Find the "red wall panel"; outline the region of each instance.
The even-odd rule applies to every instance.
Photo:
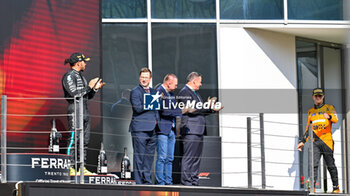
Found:
[[[66,114],[67,104],[65,100],[25,99],[21,98],[52,97],[63,97],[61,78],[65,72],[69,69],[69,65],[63,65],[64,59],[69,57],[71,53],[79,51],[92,58],[92,61],[88,63],[85,75],[87,79],[98,76],[100,72],[99,47],[99,0],[34,0],[30,3],[12,2],[3,1],[1,5],[9,17],[0,19],[1,20],[13,20],[9,23],[4,21],[0,24],[8,24],[4,28],[12,28],[7,30],[8,34],[1,34],[0,67],[0,93],[9,97],[7,110],[9,115],[6,128],[10,131],[19,131],[15,133],[8,132],[8,138],[9,146],[38,147],[48,147],[48,134],[30,133],[34,131],[50,131],[52,118],[57,118],[58,130],[67,130],[66,117],[57,117],[53,116],[45,117],[13,115],[13,114],[40,115]],[[99,114],[100,110],[98,104],[93,104],[92,112]],[[94,126],[99,124],[98,119],[93,119]],[[22,17],[12,17],[17,11]]]

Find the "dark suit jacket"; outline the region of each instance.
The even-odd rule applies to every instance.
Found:
[[[144,110],[143,106],[144,102],[144,96],[145,92],[144,88],[140,85],[138,85],[131,91],[130,96],[130,100],[132,107],[133,111],[132,118],[129,129],[130,132],[139,131],[151,131],[155,129],[156,123],[159,119],[159,116],[158,111],[152,110]],[[156,93],[155,89],[151,88],[149,88],[151,93]]]
[[[196,112],[183,114],[181,121],[181,135],[204,135],[206,131],[206,127],[205,116],[213,112],[209,109],[198,109],[195,111]],[[198,92],[194,93],[186,84],[181,90],[178,95],[178,102],[182,102],[186,105],[188,101],[192,102],[194,99],[195,103],[200,102],[204,103]]]
[[[159,111],[160,119],[159,123],[158,124],[159,129],[157,129],[157,133],[164,134],[168,135],[170,132],[172,128],[173,123],[178,115],[180,118],[182,115],[182,110],[177,107],[175,109],[171,103],[176,103],[175,95],[171,92],[167,92],[162,85],[157,88],[157,92],[158,90],[161,95],[163,92],[163,98],[161,102],[161,110]],[[166,109],[163,108],[166,107]]]

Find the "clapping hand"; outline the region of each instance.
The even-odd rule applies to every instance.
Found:
[[[208,97],[208,102],[210,100],[212,103],[213,104],[217,101],[217,97],[211,97],[213,98]],[[210,99],[209,100],[209,98],[210,98]]]
[[[100,80],[97,76],[96,78],[95,78],[91,80],[90,79],[89,86],[90,88],[94,88],[96,90],[101,89],[99,88],[103,88],[101,87],[105,85],[104,81],[103,83],[101,78]]]
[[[187,107],[182,109],[182,114],[191,113],[195,112],[196,110],[196,109],[191,107]]]
[[[221,107],[219,108],[214,107],[216,106],[212,107],[214,103],[215,104],[217,100],[217,97],[211,97],[213,98],[208,97],[208,102],[210,102],[210,108],[214,108],[212,110],[216,112],[218,112],[224,108],[224,106]]]
[[[95,88],[96,90],[102,88],[106,83],[101,81],[103,80],[101,78],[96,85]]]
[[[221,108],[215,108],[215,106],[212,110],[216,112],[222,111],[221,110],[225,107],[223,106],[219,107]]]

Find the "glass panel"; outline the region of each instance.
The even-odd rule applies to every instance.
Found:
[[[283,19],[283,0],[220,0],[220,14],[221,19]]]
[[[142,67],[147,66],[147,24],[102,24],[102,42],[103,56],[102,74],[103,79],[107,84],[103,87],[102,96],[102,101],[103,122],[103,139],[108,159],[108,172],[120,172],[120,166],[124,147],[128,147],[129,157],[132,160],[132,146],[131,137],[129,132],[129,128],[132,112],[130,105],[129,98],[130,89],[134,88],[138,84],[139,72]]]
[[[168,73],[173,73],[178,76],[179,82],[178,88],[175,94],[186,84],[186,77],[190,72],[197,71],[203,75],[203,85],[199,91],[204,100],[209,96],[213,97],[218,95],[217,60],[216,33],[216,24],[152,24],[152,45],[153,73],[153,82],[154,86],[159,83],[162,83],[164,76]],[[218,136],[218,116],[215,114],[207,116],[207,129],[208,135]]]
[[[314,20],[343,20],[343,0],[289,0],[288,3],[288,18],[291,19]]]
[[[307,113],[309,109],[313,107],[313,101],[311,95],[312,89],[318,87],[318,72],[317,55],[317,51],[316,44],[302,41],[296,41],[297,58],[298,80],[299,100],[299,104],[300,132],[300,137],[304,134],[307,122],[308,117]],[[309,177],[311,174],[311,159],[309,159],[311,156],[311,149],[310,142],[307,142],[300,153],[300,158],[301,168],[300,166],[301,174],[301,188],[307,189],[310,184],[307,182],[310,182]],[[311,129],[311,127],[308,128]]]
[[[343,93],[342,88],[342,82],[341,51],[340,49],[329,48],[324,46],[322,49],[324,79],[325,97],[325,102],[334,106],[337,113],[338,122],[332,125],[332,136],[334,143],[334,154],[335,164],[337,168],[339,183],[341,189],[344,184],[343,177],[344,172],[343,161],[344,156],[345,158],[343,144],[344,140],[343,123],[342,119],[344,118],[343,113],[342,107],[343,103],[342,97]],[[327,178],[327,187],[328,190],[332,190],[332,182],[329,173],[326,176],[324,174],[322,179]],[[324,167],[323,171],[326,171],[326,166],[324,163],[323,167]],[[320,181],[323,182],[323,180]]]
[[[178,19],[215,19],[216,17],[215,11],[216,5],[215,0],[153,0],[151,5],[152,9],[152,18],[157,18]]]
[[[147,16],[147,5],[146,0],[102,0],[102,18],[146,18]]]

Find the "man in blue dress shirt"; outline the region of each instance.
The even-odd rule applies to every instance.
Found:
[[[173,74],[167,74],[163,80],[163,84],[158,87],[157,90],[162,96],[162,108],[159,112],[160,120],[158,124],[157,135],[157,153],[156,170],[156,174],[157,184],[162,185],[168,185],[172,184],[172,164],[174,159],[175,139],[175,134],[176,130],[175,127],[176,117],[181,117],[182,113],[181,109],[175,107],[176,101],[173,91],[177,88],[178,81],[177,77]]]

